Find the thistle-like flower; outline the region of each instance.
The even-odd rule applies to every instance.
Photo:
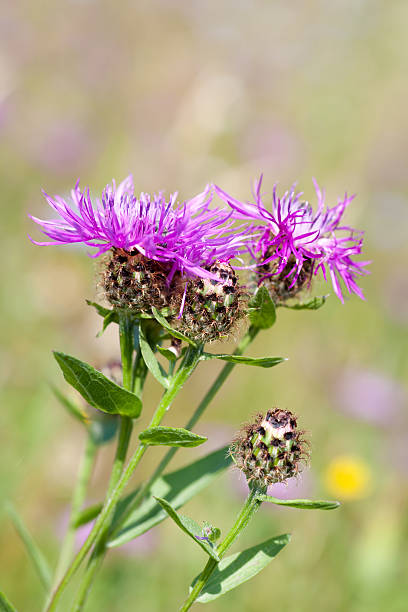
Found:
[[[283,482],[299,473],[303,462],[307,461],[308,456],[307,445],[303,437],[304,432],[297,429],[297,418],[289,411],[276,408],[267,411],[266,415],[258,414],[253,422],[244,425],[235,438],[230,448],[230,453],[236,465],[245,475],[249,483],[255,481],[262,486],[266,487],[277,482]]]
[[[162,193],[152,196],[144,193],[136,197],[132,180],[130,176],[116,187],[115,182],[103,190],[101,199],[91,200],[89,189],[81,191],[78,182],[71,193],[72,203],[68,204],[62,197],[44,194],[49,204],[59,214],[60,219],[48,221],[30,217],[42,227],[43,233],[52,240],[44,242],[32,241],[41,245],[82,243],[97,249],[94,257],[109,252],[102,273],[102,282],[107,299],[117,308],[128,308],[137,312],[150,311],[152,306],[159,308],[168,307],[183,320],[182,314],[184,307],[190,316],[189,299],[195,292],[195,283],[217,287],[213,292],[223,294],[223,306],[230,306],[230,283],[227,278],[227,289],[223,291],[224,279],[219,270],[244,251],[249,237],[249,229],[247,225],[236,227],[233,211],[217,207],[210,208],[213,192],[209,185],[204,192],[185,202],[178,204],[176,192],[167,201]],[[225,324],[217,333],[217,337],[224,332]]]
[[[363,294],[356,281],[357,277],[368,273],[365,267],[369,262],[356,262],[353,257],[360,254],[362,249],[363,233],[341,224],[343,213],[354,197],[345,195],[333,208],[324,205],[325,195],[314,180],[318,204],[316,213],[310,204],[301,199],[302,193],[296,192],[294,186],[281,197],[277,196],[277,186],[273,186],[272,211],[267,210],[263,203],[261,193],[262,176],[257,183],[254,192],[255,204],[241,202],[231,197],[219,187],[215,188],[219,196],[233,208],[240,218],[263,222],[262,233],[252,245],[252,255],[258,263],[256,270],[258,285],[266,283],[276,304],[297,295],[304,288],[310,286],[313,277],[321,271],[325,280],[329,272],[336,296],[344,303],[344,295],[340,281],[342,281],[349,293],[354,293],[364,300]]]

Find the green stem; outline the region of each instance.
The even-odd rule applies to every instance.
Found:
[[[176,446],[168,450],[149,479],[141,487],[121,519],[121,523],[118,527],[118,531],[131,514],[140,504],[158,478],[159,478],[174,456],[178,449]],[[223,368],[187,423],[184,428],[189,430],[193,428],[233,370],[236,364],[234,363],[227,363]],[[251,326],[241,340],[233,354],[235,355],[242,355],[258,334],[259,329]]]
[[[144,444],[140,444],[131,458],[119,481],[110,494],[97,518],[93,527],[84,544],[74,559],[54,593],[46,612],[54,611],[70,579],[75,573],[88,553],[94,543],[101,535],[106,527],[108,527],[110,518],[124,490],[148,447]],[[189,347],[185,355],[184,359],[177,372],[173,378],[170,386],[163,395],[150,423],[149,427],[154,427],[159,425],[170,407],[175,397],[194,370],[201,356],[202,347]]]
[[[262,502],[257,497],[266,491],[264,487],[253,486],[233,526],[228,533],[217,549],[217,554],[221,560],[225,553],[249,523],[255,513],[259,508]],[[185,612],[190,609],[193,604],[199,596],[203,588],[216,568],[219,563],[210,557],[203,571],[197,580],[190,594],[178,612]]]
[[[97,447],[90,432],[89,431],[84,451],[79,468],[77,482],[74,491],[72,501],[68,528],[63,542],[55,573],[54,582],[54,588],[58,583],[66,569],[71,559],[75,541],[75,536],[76,528],[75,524],[85,500],[88,487],[97,451]]]
[[[134,345],[134,322],[127,313],[119,313],[119,333],[123,379],[123,387],[127,390],[132,390],[134,383],[133,368],[132,364]],[[106,495],[105,501],[109,498],[113,490],[117,484],[123,471],[133,426],[133,421],[130,417],[121,416],[117,448]],[[107,527],[101,535],[99,543],[95,548],[92,554],[85,574],[81,582],[76,600],[73,609],[77,610],[81,610],[85,602],[95,575],[103,559],[103,553],[105,549],[106,538],[108,534],[108,529]]]
[[[133,362],[134,340],[134,320],[125,312],[119,312],[119,335],[121,354],[123,385],[124,389],[131,391],[133,384]],[[130,417],[120,416],[120,425],[117,448],[105,500],[108,499],[118,482],[123,471],[133,426],[133,422]]]
[[[132,375],[132,382],[131,391],[139,397],[143,396],[142,395],[143,389],[145,381],[148,371],[148,369],[142,357],[140,348],[141,347],[137,346]]]
[[[83,578],[82,579],[74,605],[72,609],[76,611],[82,610],[87,598],[89,591],[98,569],[101,566],[106,548],[106,541],[109,531],[108,526],[101,535],[99,540],[93,551]],[[121,417],[121,422],[117,449],[106,496],[106,500],[108,499],[118,482],[122,473],[133,425],[131,418],[125,417]]]
[[[129,314],[125,312],[120,312],[119,317],[119,337],[120,343],[123,378],[123,387],[127,390],[131,390],[132,386],[132,363],[134,344],[133,334],[134,322]]]

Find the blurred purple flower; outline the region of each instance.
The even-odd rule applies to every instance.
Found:
[[[335,386],[336,403],[342,411],[355,417],[378,425],[394,427],[396,418],[402,411],[407,402],[407,394],[404,388],[397,382],[382,374],[367,370],[360,370],[350,369],[345,371],[337,378]]]
[[[253,256],[263,264],[276,259],[279,263],[277,270],[264,276],[280,275],[289,263],[291,267],[286,277],[292,279],[291,287],[294,286],[305,265],[311,264],[315,276],[320,270],[325,280],[329,271],[334,290],[339,299],[344,303],[344,296],[340,281],[341,279],[349,293],[353,292],[363,299],[363,294],[356,282],[357,277],[368,273],[364,268],[370,262],[355,262],[352,257],[361,253],[362,247],[362,232],[357,232],[350,227],[341,225],[342,214],[355,196],[348,197],[346,193],[344,199],[339,201],[337,205],[331,208],[327,207],[324,202],[325,195],[314,181],[318,203],[318,208],[316,214],[310,204],[301,200],[302,192],[296,192],[294,186],[279,199],[277,192],[277,185],[273,188],[272,211],[267,210],[262,201],[261,190],[262,176],[255,186],[254,194],[255,204],[241,202],[231,197],[219,187],[215,187],[217,194],[238,213],[239,218],[250,219],[267,223],[260,237],[252,246]]]
[[[51,197],[44,193],[48,202],[61,218],[47,221],[30,216],[41,227],[43,232],[52,241],[40,242],[31,239],[37,245],[82,243],[98,249],[94,257],[99,256],[114,247],[131,252],[137,250],[145,257],[170,264],[168,277],[169,283],[176,272],[187,275],[214,278],[206,268],[216,261],[225,262],[240,255],[247,248],[245,244],[251,238],[247,224],[236,229],[233,212],[220,208],[210,208],[213,192],[210,186],[194,198],[179,204],[175,192],[167,202],[162,193],[153,196],[143,193],[136,198],[132,177],[131,175],[117,186],[114,182],[103,190],[101,199],[91,200],[89,188],[81,192],[78,181],[71,193],[73,204],[69,204],[59,196]]]

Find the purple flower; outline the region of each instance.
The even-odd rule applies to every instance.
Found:
[[[273,259],[278,261],[277,269],[263,277],[260,282],[269,276],[281,274],[285,270],[285,278],[291,279],[290,287],[294,286],[303,270],[311,267],[314,275],[321,271],[325,280],[329,272],[336,295],[344,302],[344,296],[340,281],[341,279],[348,291],[356,293],[360,298],[365,299],[356,281],[356,277],[369,273],[363,268],[370,262],[357,262],[352,258],[362,252],[363,233],[341,224],[343,213],[354,197],[345,195],[333,208],[325,206],[324,199],[325,195],[314,180],[318,204],[316,213],[309,203],[301,200],[302,192],[296,192],[294,186],[280,198],[277,194],[277,185],[273,186],[272,211],[267,210],[262,201],[261,191],[262,175],[255,187],[255,204],[239,202],[218,187],[214,187],[219,196],[233,208],[241,219],[260,221],[267,225],[262,227],[262,234],[252,246],[252,255],[264,265]]]
[[[220,208],[210,208],[213,192],[210,186],[197,196],[183,203],[177,203],[177,192],[167,201],[162,193],[151,196],[142,192],[138,198],[135,194],[132,175],[117,186],[114,182],[103,190],[101,199],[91,200],[89,188],[81,192],[78,181],[71,193],[72,203],[68,204],[61,196],[51,197],[44,193],[49,204],[59,215],[61,219],[43,220],[30,216],[41,227],[43,232],[52,241],[40,242],[31,239],[35,244],[44,245],[81,243],[97,248],[94,258],[114,247],[130,252],[139,252],[147,258],[166,263],[169,268],[168,283],[176,272],[189,276],[211,278],[215,276],[205,269],[216,261],[226,262],[240,255],[246,248],[246,243],[250,237],[248,224],[236,228],[233,212]]]
[[[406,390],[399,382],[382,373],[369,370],[350,368],[340,373],[336,373],[335,394],[337,406],[346,414],[352,415],[360,419],[380,426],[384,429],[388,427],[394,428],[399,422],[408,398]]]

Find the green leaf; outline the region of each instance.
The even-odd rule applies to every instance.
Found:
[[[165,347],[157,346],[157,350],[169,361],[174,362],[172,361],[176,361],[180,358],[169,348]]]
[[[4,593],[0,591],[0,612],[17,612],[17,610],[10,602],[6,597]]]
[[[218,562],[219,558],[211,544],[205,540],[196,539],[202,537],[203,531],[199,524],[191,518],[178,514],[170,504],[164,499],[156,497],[155,498],[165,511],[181,529],[183,531],[190,537],[211,557]]]
[[[82,510],[77,517],[73,527],[77,528],[90,522],[97,517],[100,511],[101,511],[104,504],[100,503],[88,507]]]
[[[267,329],[273,326],[276,320],[276,312],[274,303],[266,287],[263,285],[258,288],[254,296],[249,300],[248,307],[248,316],[252,325],[260,329]]]
[[[87,426],[90,421],[89,416],[74,402],[66,395],[53,385],[51,384],[51,388],[54,394],[60,402],[74,418],[76,418],[78,421]]]
[[[152,312],[155,318],[162,327],[166,329],[170,334],[172,336],[182,340],[188,343],[193,346],[197,346],[197,343],[192,340],[180,332],[172,328],[165,318],[161,315],[159,311],[154,307],[152,307]]]
[[[317,296],[306,302],[295,303],[291,305],[285,303],[279,304],[284,307],[295,310],[316,310],[322,307],[325,303],[329,295],[325,295],[323,296]]]
[[[114,311],[101,305],[95,302],[86,299],[86,303],[91,306],[94,307],[98,314],[104,318],[110,313]]]
[[[201,603],[206,603],[212,601],[250,579],[256,575],[269,564],[272,560],[289,542],[290,536],[286,534],[269,539],[263,543],[232,555],[222,559],[204,587],[197,601]],[[198,576],[192,584],[193,587]]]
[[[144,444],[154,446],[158,445],[182,447],[194,447],[203,444],[207,439],[206,437],[200,436],[186,429],[162,426],[156,426],[143,431],[139,435],[139,440]]]
[[[101,337],[104,332],[109,325],[109,324],[113,322],[118,323],[119,321],[118,317],[118,313],[113,310],[111,310],[105,317],[104,316],[102,329],[98,332],[97,337]]]
[[[286,358],[275,357],[255,358],[237,355],[223,354],[215,354],[204,352],[201,358],[203,360],[215,359],[214,358],[233,363],[241,364],[260,367],[267,368],[273,367],[287,360]]]
[[[146,327],[143,321],[140,326],[139,337],[139,343],[143,358],[147,367],[152,374],[161,385],[167,389],[169,386],[169,380],[161,365],[157,360],[151,347],[147,339],[146,334]]]
[[[65,380],[75,388],[84,398],[88,403],[98,409],[111,414],[119,414],[133,418],[137,418],[140,414],[142,407],[142,403],[139,397],[121,387],[106,377],[100,372],[96,370],[88,364],[83,362],[76,358],[60,352],[54,351],[54,356],[58,363],[63,373]]]
[[[265,495],[259,495],[258,499],[264,502],[270,502],[279,505],[302,509],[311,509],[330,510],[338,508],[340,506],[340,502],[336,501],[316,500],[298,499],[289,500],[274,498],[276,497]]]
[[[181,507],[215,480],[232,462],[231,457],[227,455],[228,447],[224,447],[205,456],[182,468],[168,474],[158,479],[151,488],[151,496],[146,499],[128,516],[124,522],[122,518],[138,492],[138,488],[119,503],[113,524],[116,531],[107,547],[114,547],[119,546],[141,535],[167,518],[167,514],[156,501],[153,496],[160,497],[165,497],[175,510]]]
[[[7,501],[6,506],[6,510],[12,521],[16,530],[20,537],[42,583],[46,590],[50,589],[52,574],[49,565],[43,554],[33,539],[23,521],[11,503]]]
[[[100,316],[104,318],[102,330],[98,332],[97,337],[101,336],[111,322],[119,323],[119,317],[118,312],[114,309],[110,309],[103,306],[95,302],[89,301],[91,300],[86,300],[87,304],[95,308],[95,309]]]

